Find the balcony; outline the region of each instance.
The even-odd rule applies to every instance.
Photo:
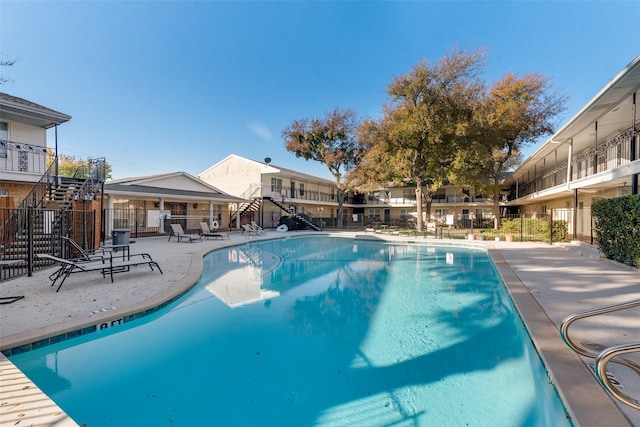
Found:
[[[25,181],[33,181],[26,177],[31,174],[38,177],[45,173],[47,169],[47,148],[41,146],[4,140],[0,140],[0,172],[7,172],[16,173],[15,179],[21,180],[20,176],[24,176]]]
[[[630,128],[598,144],[573,155],[571,165],[571,181],[575,181],[613,170],[625,166],[631,162],[631,136],[632,132]],[[509,200],[516,200],[560,185],[567,184],[569,162],[565,160],[553,167],[544,169],[539,175],[527,180],[521,180],[511,184],[509,196]],[[640,159],[640,144],[637,144],[635,159]],[[640,133],[640,126],[636,126],[636,134]]]

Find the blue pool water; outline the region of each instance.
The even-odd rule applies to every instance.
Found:
[[[76,421],[91,426],[468,426],[567,426],[571,425],[487,252],[456,247],[390,243],[327,237],[301,237],[250,243],[213,252],[205,256],[203,276],[191,292],[151,315],[119,326],[11,357],[12,361],[60,405]]]

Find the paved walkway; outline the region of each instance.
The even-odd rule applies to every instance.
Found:
[[[569,249],[541,244],[528,244],[508,242],[474,242],[487,245],[540,352],[551,372],[551,377],[568,403],[571,416],[582,426],[640,426],[640,412],[614,403],[600,387],[586,365],[561,342],[558,332],[559,324],[565,316],[579,310],[640,297],[640,273],[609,262],[593,259],[581,253],[581,246]],[[248,241],[238,232],[233,232],[230,240],[205,240],[193,243],[169,241],[164,237],[138,239],[131,247],[131,253],[149,253],[162,268],[164,275],[140,266],[130,273],[116,275],[113,284],[99,275],[78,274],[70,276],[58,294],[49,284],[50,269],[34,273],[33,277],[24,277],[0,283],[0,296],[25,295],[24,299],[0,307],[0,350],[11,349],[47,338],[127,316],[156,306],[193,285],[200,275],[203,255],[212,249]],[[66,427],[76,425],[63,411],[38,393],[37,387],[22,375],[7,359],[0,355],[0,426],[22,425]],[[576,341],[603,346],[635,340],[640,323],[639,311],[630,311],[575,325]],[[611,374],[622,382],[627,393],[640,397],[640,382],[637,375],[615,369]],[[383,238],[405,241],[416,238],[385,236]],[[264,238],[281,237],[282,233],[270,232]],[[355,233],[343,233],[351,237]]]

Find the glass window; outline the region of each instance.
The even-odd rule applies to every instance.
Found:
[[[379,221],[380,219],[380,209],[369,209],[368,212],[370,221],[371,220],[375,220]]]
[[[283,179],[271,177],[271,191],[276,193],[280,193],[282,188],[282,180]]]
[[[414,201],[416,200],[416,196],[415,189],[403,189],[403,199],[406,200],[410,201]]]

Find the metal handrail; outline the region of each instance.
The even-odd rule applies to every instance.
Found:
[[[640,299],[635,299],[621,303],[604,306],[581,311],[571,314],[564,319],[561,324],[560,333],[563,340],[568,346],[580,355],[591,358],[596,358],[600,353],[589,350],[576,344],[569,336],[568,329],[575,321],[586,318],[609,313],[621,310],[628,309],[640,306]]]
[[[595,367],[595,373],[598,380],[604,389],[613,397],[619,400],[623,403],[635,409],[640,409],[640,402],[637,400],[630,397],[621,391],[612,384],[610,379],[606,375],[607,369],[607,365],[610,361],[620,363],[616,360],[611,360],[614,358],[623,354],[625,354],[640,351],[640,341],[626,344],[612,346],[602,351],[596,360]],[[628,359],[620,359],[624,361]]]
[[[596,359],[595,368],[596,377],[602,386],[610,395],[624,403],[636,409],[640,409],[640,402],[628,396],[613,386],[606,374],[606,366],[610,361],[616,363],[626,366],[640,374],[640,365],[628,359],[624,358],[612,359],[623,354],[640,351],[640,342],[635,342],[611,346],[599,352],[591,351],[575,343],[569,335],[569,328],[575,321],[586,318],[632,308],[640,307],[640,299],[636,299],[621,303],[598,307],[573,313],[565,318],[561,323],[560,334],[564,342],[573,350],[577,353],[583,356]]]

